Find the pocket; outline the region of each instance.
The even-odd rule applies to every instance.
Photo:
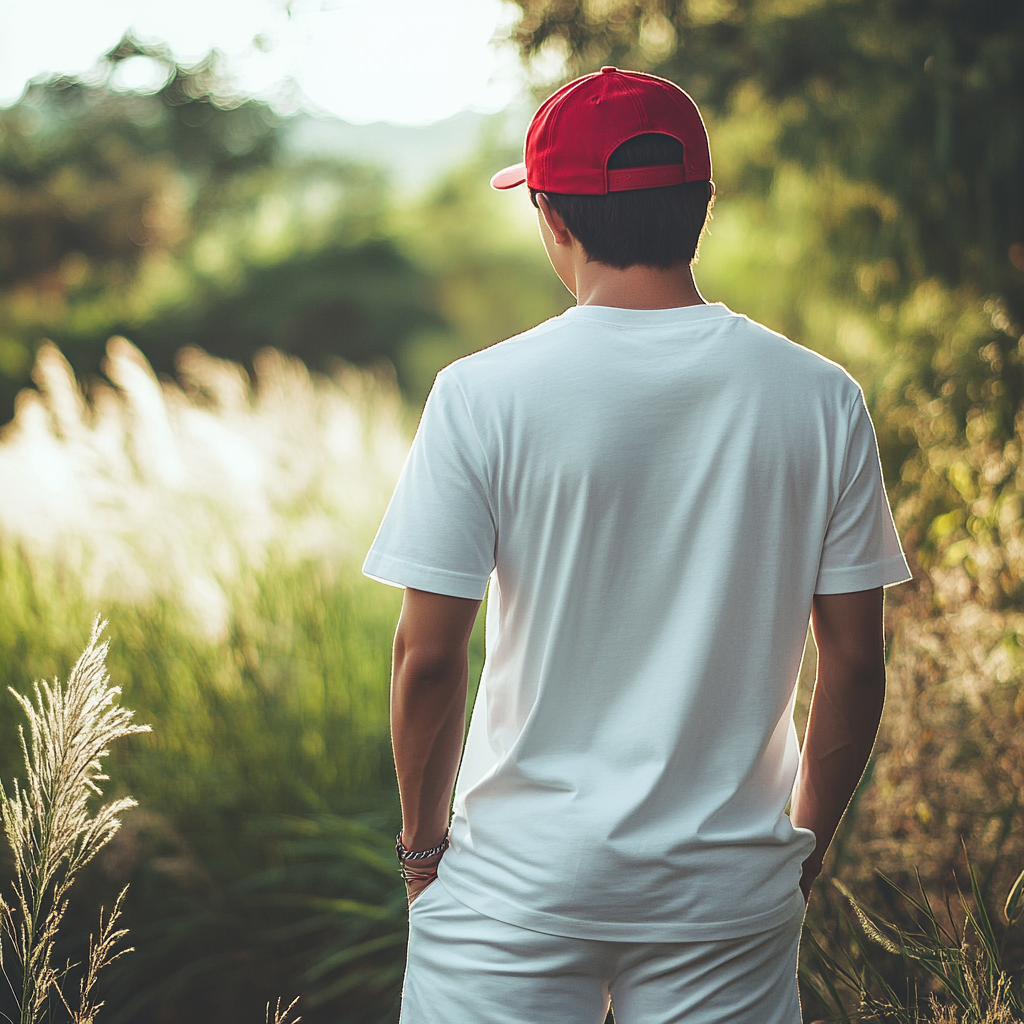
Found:
[[[424,902],[432,898],[433,895],[436,895],[435,891],[440,887],[439,881],[436,877],[426,888],[422,890],[409,906],[409,914],[410,919],[414,913],[418,913]]]

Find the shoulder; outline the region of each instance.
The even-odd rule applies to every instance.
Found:
[[[532,371],[538,362],[542,362],[554,355],[558,348],[558,341],[575,333],[570,320],[556,316],[526,331],[459,359],[445,367],[437,376],[435,387],[456,388],[468,397],[477,395],[494,387],[502,389],[509,383],[510,379]]]
[[[770,376],[784,378],[790,388],[803,386],[826,393],[846,406],[863,400],[863,394],[860,385],[842,365],[741,314],[733,313],[728,321],[750,366],[760,372],[768,370]]]

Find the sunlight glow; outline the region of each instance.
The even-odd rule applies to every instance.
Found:
[[[225,590],[272,559],[289,565],[308,559],[331,566],[357,564],[374,530],[405,458],[407,446],[397,391],[385,381],[351,368],[340,368],[333,378],[310,374],[300,362],[268,349],[255,358],[257,387],[241,367],[191,348],[178,354],[179,382],[159,381],[141,352],[123,338],[110,339],[105,370],[112,384],[93,384],[88,398],[61,353],[49,342],[39,350],[35,375],[40,390],[25,389],[19,397],[14,421],[0,435],[0,533],[39,554],[57,554],[80,569],[90,599],[136,601],[157,593],[190,609],[205,633],[219,637],[227,627],[230,604]]]
[[[4,0],[0,7],[0,105],[15,102],[28,80],[45,73],[84,73],[131,28],[142,41],[166,41],[181,62],[195,61],[215,47],[221,50],[240,89],[290,108],[300,105],[360,124],[384,120],[406,124],[428,124],[468,108],[490,113],[504,108],[520,94],[523,80],[514,52],[493,42],[507,31],[514,10],[500,0],[293,0],[64,0]],[[159,89],[151,68],[140,65],[118,72],[117,88]]]

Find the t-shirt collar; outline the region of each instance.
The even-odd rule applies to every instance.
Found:
[[[594,320],[623,326],[652,327],[719,319],[734,314],[723,303],[715,303],[657,309],[640,309],[591,305],[574,306],[567,309],[561,316],[574,319],[580,318]]]

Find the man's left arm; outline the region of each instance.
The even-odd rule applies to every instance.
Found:
[[[464,739],[468,670],[468,643],[481,601],[406,588],[394,644],[391,689],[391,733],[402,808],[402,844],[410,851],[426,851],[442,843],[448,827],[452,794]],[[439,856],[407,863],[416,875],[408,883],[410,902],[433,881]]]

